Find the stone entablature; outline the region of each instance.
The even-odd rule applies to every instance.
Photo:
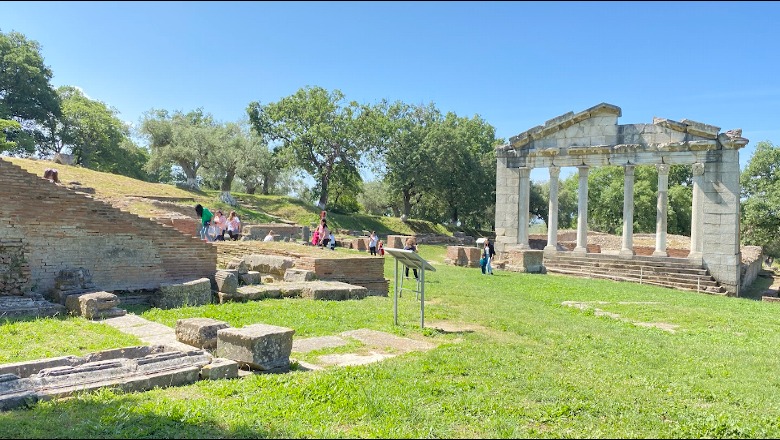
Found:
[[[507,168],[529,167],[533,168],[557,166],[588,166],[664,164],[688,164],[713,162],[719,160],[709,153],[714,150],[734,150],[744,147],[748,141],[741,137],[741,129],[719,134],[720,127],[685,119],[679,122],[655,117],[652,124],[635,124],[617,125],[617,118],[622,115],[620,108],[609,104],[600,104],[577,114],[571,112],[548,121],[542,126],[538,126],[510,138],[510,143],[497,148],[497,156],[505,158]]]

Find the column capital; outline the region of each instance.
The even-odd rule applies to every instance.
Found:
[[[628,165],[624,165],[624,174],[625,176],[629,176],[634,175],[635,167],[635,165],[630,165],[626,164]]]
[[[560,173],[560,167],[558,166],[550,166],[549,169],[550,177],[553,178],[557,179],[559,177]]]
[[[668,164],[656,164],[656,167],[659,174],[668,174],[670,169],[670,165]]]
[[[695,163],[691,165],[693,175],[696,176],[702,176],[704,173],[704,164],[702,163]]]
[[[519,167],[518,170],[519,174],[521,178],[526,178],[530,176],[531,167]]]

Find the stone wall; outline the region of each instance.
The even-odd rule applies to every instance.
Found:
[[[318,279],[328,281],[338,281],[364,287],[369,291],[369,295],[382,296],[388,296],[389,281],[384,278],[384,258],[369,256],[346,256],[332,251],[316,248],[315,252],[319,251],[323,256],[311,255],[311,247],[300,245],[303,249],[300,253],[295,251],[293,243],[289,245],[290,249],[280,249],[276,247],[266,246],[261,242],[244,241],[215,243],[218,254],[218,265],[225,268],[232,258],[239,258],[254,254],[283,256],[295,259],[294,268],[313,271]]]
[[[97,290],[122,290],[153,289],[164,283],[212,276],[216,268],[217,255],[213,245],[180,233],[174,229],[117,209],[82,193],[73,191],[32,174],[9,162],[0,159],[0,200],[4,200],[0,215],[0,261],[14,261],[21,253],[24,257],[19,274],[22,286],[0,289],[2,294],[14,292],[47,294],[54,288],[55,278],[60,271],[81,268],[87,269]],[[0,278],[13,271],[0,263]]]
[[[272,224],[259,224],[243,225],[241,233],[241,240],[264,240],[269,231],[273,231],[274,241],[295,241],[304,240],[304,235],[303,227],[298,225],[292,225],[281,223],[276,223]]]

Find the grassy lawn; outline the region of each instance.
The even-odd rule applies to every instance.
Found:
[[[294,328],[296,337],[331,335],[364,327],[434,342],[439,347],[427,352],[408,353],[376,364],[253,376],[236,380],[204,381],[188,386],[128,394],[105,390],[65,400],[39,403],[35,408],[0,413],[0,437],[5,438],[492,438],[540,437],[549,438],[775,438],[780,436],[780,381],[772,372],[780,368],[776,352],[780,342],[779,304],[699,294],[628,283],[497,271],[495,276],[483,276],[478,269],[443,265],[444,246],[420,246],[420,251],[438,270],[426,273],[425,329],[420,329],[418,300],[406,292],[399,301],[399,326],[393,326],[393,297],[337,302],[285,299],[166,310],[142,308],[135,310],[146,318],[173,326],[177,318],[201,316],[223,320],[235,327],[260,322]],[[0,363],[87,352],[139,343],[108,326],[74,318],[0,323]],[[432,329],[438,320],[471,325],[476,330],[448,333]],[[385,275],[392,280],[394,260],[386,258]],[[674,332],[647,325],[666,325]],[[565,306],[566,301],[576,302],[579,307]]]

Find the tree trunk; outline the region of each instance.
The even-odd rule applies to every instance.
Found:
[[[408,218],[410,214],[411,206],[411,197],[410,190],[406,189],[404,189],[402,193],[403,199],[403,215],[404,215]]]
[[[316,205],[321,209],[325,210],[327,205],[328,199],[328,193],[329,181],[328,176],[323,175],[321,179],[321,192],[318,204]]]

